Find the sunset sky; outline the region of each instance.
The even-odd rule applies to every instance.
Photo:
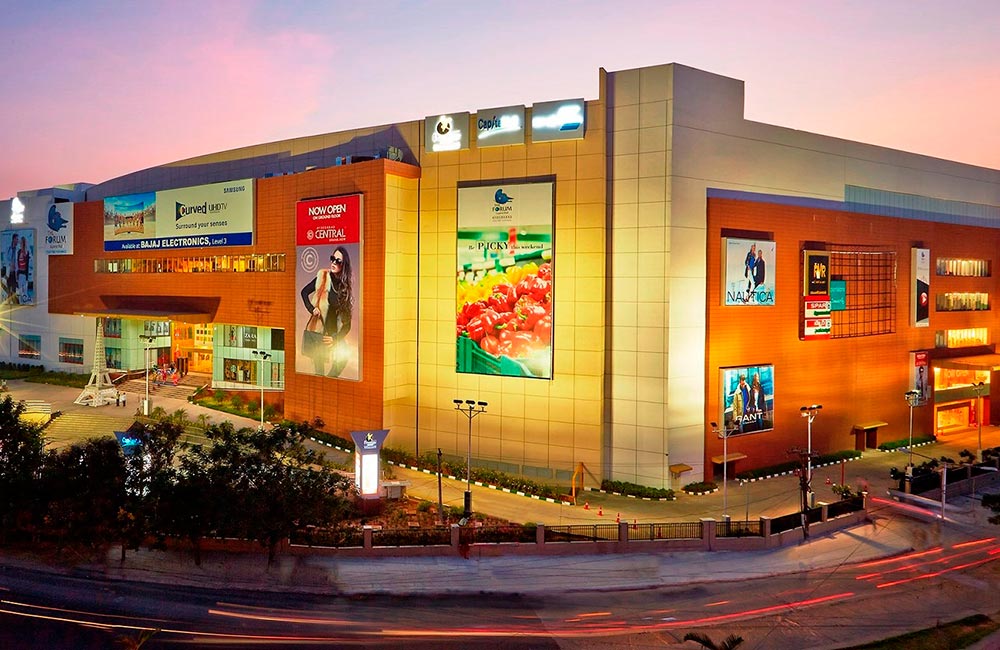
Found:
[[[63,0],[0,0],[5,36],[0,42],[0,200],[25,190],[76,182],[98,183],[126,173],[201,154],[288,138],[421,118],[425,115],[573,97],[598,98],[598,67],[611,71],[675,62],[746,81],[746,117],[750,119],[1000,169],[1000,3],[993,0],[712,1],[678,0],[447,2],[443,1],[219,0],[139,2]]]

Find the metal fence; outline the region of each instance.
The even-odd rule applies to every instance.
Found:
[[[502,526],[465,527],[459,528],[459,544],[489,544],[512,543],[535,543],[537,539],[537,527],[533,525],[506,525]]]
[[[771,519],[771,534],[777,534],[801,527],[802,523],[802,517],[800,512],[794,512]]]
[[[648,541],[678,539],[701,539],[703,534],[702,522],[678,522],[673,523],[634,524],[628,525],[628,541]]]
[[[545,543],[586,541],[590,542],[599,541],[617,541],[619,537],[619,524],[594,524],[590,525],[570,525],[545,527]]]
[[[353,528],[334,529],[312,528],[295,531],[290,537],[290,543],[297,545],[340,548],[363,547],[363,534],[361,530]]]
[[[716,537],[759,537],[763,535],[763,530],[759,519],[755,521],[741,521],[725,520],[721,521],[716,524]]]
[[[864,500],[862,496],[857,496],[830,503],[827,507],[828,518],[834,518],[849,514],[857,511],[863,509],[864,505]]]
[[[435,527],[400,529],[372,529],[372,547],[434,546],[439,545],[447,546],[451,544],[451,528],[439,526]]]

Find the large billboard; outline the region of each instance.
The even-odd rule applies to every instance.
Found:
[[[109,197],[104,200],[104,251],[158,250],[247,245],[253,244],[254,184],[252,179],[241,180],[155,192]]]
[[[462,188],[458,189],[456,330],[457,338],[456,372],[552,379],[553,269],[553,183],[543,182]]]
[[[361,365],[362,231],[363,198],[361,194],[349,195],[299,201],[296,205],[296,286],[299,292],[296,310],[296,330],[298,334],[295,359],[296,373],[357,381],[361,380]]]
[[[0,303],[11,305],[36,305],[36,286],[35,229],[22,228],[0,231]]]
[[[773,430],[774,396],[774,381],[773,364],[725,368],[721,369],[721,382],[723,413],[723,420],[726,429],[732,435]]]
[[[776,272],[775,242],[767,240],[755,240],[735,238],[725,238],[723,253],[724,305],[760,305],[773,306],[775,302],[774,280]]]

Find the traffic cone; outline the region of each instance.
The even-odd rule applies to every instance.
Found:
[[[621,523],[621,517],[620,512],[619,512],[616,517],[616,523]]]
[[[601,506],[599,506],[598,516],[603,516],[603,507]]]
[[[825,484],[828,485],[832,485],[832,479],[829,477],[827,477],[825,481]]]
[[[582,509],[586,510],[589,510],[589,501],[585,501],[584,508]]]

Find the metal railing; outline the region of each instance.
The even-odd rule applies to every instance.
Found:
[[[701,539],[703,535],[703,522],[672,522],[670,523],[658,523],[632,524],[628,526],[628,541],[650,541],[676,539]]]
[[[613,524],[594,524],[554,526],[545,528],[545,543],[568,542],[575,542],[584,541],[588,542],[605,541],[619,541],[619,524]]]
[[[759,537],[763,535],[763,529],[760,520],[752,521],[742,521],[724,520],[716,523],[716,537]]]

